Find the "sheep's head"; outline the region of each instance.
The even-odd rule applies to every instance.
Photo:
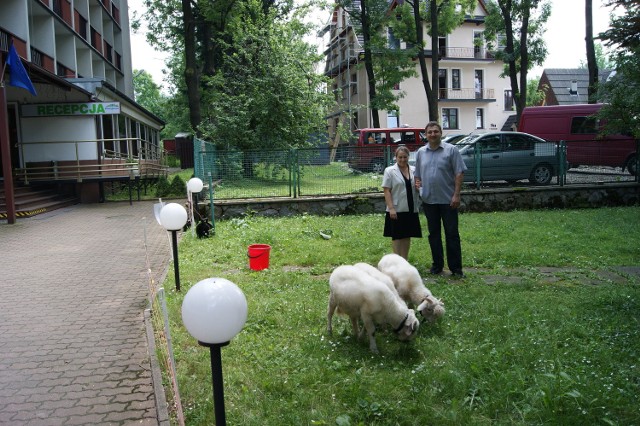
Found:
[[[417,309],[427,321],[432,323],[444,315],[445,311],[444,303],[439,299],[438,299],[433,296],[428,296],[421,302]]]
[[[419,326],[419,322],[417,318],[413,309],[408,309],[404,320],[395,331],[398,336],[399,340],[404,341],[410,340],[414,338],[417,333]]]

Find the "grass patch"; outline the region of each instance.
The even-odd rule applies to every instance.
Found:
[[[229,425],[511,425],[552,424],[573,425],[596,424],[628,425],[640,423],[637,399],[640,394],[640,282],[631,277],[623,284],[604,280],[597,285],[581,283],[581,274],[622,265],[637,265],[640,258],[638,208],[605,208],[601,209],[462,214],[460,220],[464,266],[478,268],[461,282],[442,277],[428,280],[429,288],[446,302],[447,312],[441,322],[431,326],[422,323],[417,339],[409,343],[400,342],[386,329],[376,333],[380,355],[370,354],[367,343],[354,341],[347,319],[334,316],[334,336],[325,335],[329,273],[338,265],[363,261],[374,264],[390,249],[390,240],[382,237],[383,215],[325,217],[305,216],[275,219],[251,217],[216,222],[216,236],[201,241],[185,232],[180,245],[181,293],[176,293],[171,272],[165,284],[179,385],[188,425],[214,425],[209,355],[183,328],[180,312],[182,300],[190,286],[207,277],[225,277],[242,288],[250,305],[247,324],[230,345],[222,349],[226,410]],[[256,272],[248,271],[247,247],[255,242],[272,245],[270,270]],[[410,261],[426,276],[430,261],[427,238],[413,240]],[[534,270],[540,267],[565,267],[577,271],[551,283],[541,280]],[[522,277],[518,284],[484,284],[483,273]],[[325,240],[319,232],[332,236]]]

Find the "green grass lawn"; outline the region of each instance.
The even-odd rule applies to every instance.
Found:
[[[582,273],[640,264],[640,210],[636,207],[594,209],[462,214],[459,220],[467,279],[428,278],[427,286],[445,301],[447,312],[437,325],[422,324],[414,342],[399,342],[388,329],[378,329],[377,338],[380,355],[371,354],[366,341],[355,341],[347,319],[334,316],[334,336],[325,334],[329,274],[336,266],[364,261],[373,264],[390,251],[390,240],[382,237],[383,215],[325,217],[305,216],[276,219],[250,217],[216,222],[216,235],[202,241],[185,232],[180,245],[181,293],[175,293],[172,270],[164,281],[181,397],[187,425],[214,425],[209,352],[184,331],[180,314],[182,300],[190,286],[207,277],[224,277],[239,285],[247,297],[249,312],[245,328],[222,350],[227,421],[233,425],[636,425],[640,423],[637,405],[640,394],[640,282],[629,275],[624,283],[605,280],[597,284],[581,282],[578,274],[564,274],[553,284],[541,279],[537,267],[565,267]],[[257,272],[248,270],[247,247],[254,243],[271,244],[270,269]],[[426,278],[430,257],[426,238],[414,240],[409,259]],[[506,277],[486,285],[483,274]],[[320,232],[331,235],[330,239],[321,238]]]

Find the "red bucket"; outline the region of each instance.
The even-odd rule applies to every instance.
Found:
[[[271,246],[266,244],[253,244],[248,247],[249,266],[251,270],[257,271],[269,268],[269,258]]]

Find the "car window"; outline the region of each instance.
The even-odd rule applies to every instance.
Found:
[[[411,131],[413,132],[403,132],[401,136],[401,143],[406,144],[415,144],[416,142],[415,136],[415,132]]]
[[[593,117],[573,117],[571,123],[571,134],[593,134],[597,133],[597,120]]]
[[[534,144],[535,141],[525,135],[513,134],[508,134],[504,136],[505,138],[505,151],[520,151],[533,150],[535,145]]]
[[[484,152],[497,152],[501,151],[501,144],[500,135],[492,135],[482,138],[480,142],[483,153]]]
[[[364,145],[371,144],[379,144],[383,143],[382,140],[383,136],[381,133],[373,132],[369,132],[366,137],[364,141]]]

